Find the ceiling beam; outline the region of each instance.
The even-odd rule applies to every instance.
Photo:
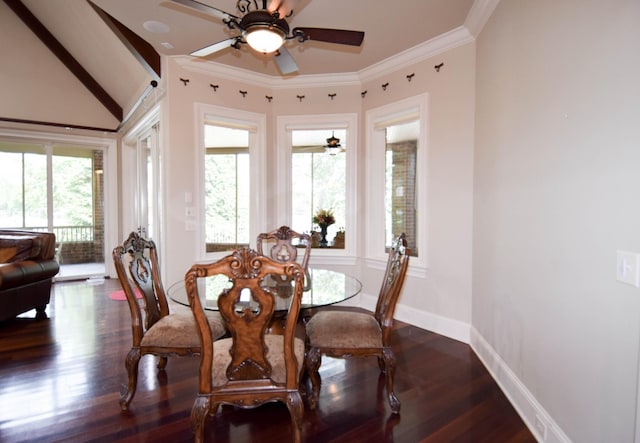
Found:
[[[151,45],[129,29],[124,25],[92,2],[88,0],[87,1],[107,25],[111,30],[152,77],[155,81],[160,81],[161,77],[161,57]]]
[[[122,108],[82,66],[33,14],[29,10],[20,0],[3,0],[41,41],[76,77],[120,123],[123,118],[123,112]]]

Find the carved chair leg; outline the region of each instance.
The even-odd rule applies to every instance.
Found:
[[[383,353],[383,358],[385,366],[386,388],[390,406],[393,413],[395,414],[399,413],[401,405],[399,400],[396,396],[394,392],[394,386],[395,358],[394,354],[390,348],[384,348]]]
[[[289,411],[291,417],[292,433],[294,443],[300,443],[301,441],[303,416],[304,414],[304,407],[301,396],[299,392],[290,392],[287,399],[287,407]]]
[[[318,372],[321,362],[321,353],[319,348],[310,347],[305,358],[305,369],[311,382],[311,392],[308,398],[309,407],[312,411],[316,408],[318,400],[320,388],[320,377]]]
[[[136,391],[137,385],[138,370],[139,362],[141,357],[140,350],[136,348],[132,348],[127,355],[125,361],[125,365],[128,377],[128,383],[126,392],[121,395],[120,401],[121,411],[127,411]]]
[[[204,431],[206,419],[210,408],[210,398],[206,397],[198,396],[195,401],[191,411],[191,425],[194,435],[196,443],[202,443],[204,440]]]
[[[159,359],[157,366],[158,369],[160,370],[164,370],[166,367],[168,359],[166,356],[161,356]]]

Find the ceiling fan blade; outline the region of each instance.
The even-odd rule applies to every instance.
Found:
[[[280,18],[284,18],[288,16],[293,10],[299,2],[299,0],[272,0],[269,4],[268,8],[267,8],[269,12],[273,13],[277,11],[279,14]]]
[[[274,58],[280,71],[284,75],[289,74],[297,71],[298,67],[295,61],[285,46],[282,46],[277,52]]]
[[[360,46],[364,38],[364,32],[358,31],[321,28],[297,27],[292,30],[292,35],[299,37],[305,40],[311,40],[355,46]]]
[[[233,45],[236,41],[238,37],[234,37],[206,46],[198,50],[194,51],[190,54],[191,56],[204,57],[219,51],[227,48]]]
[[[171,0],[172,2],[177,3],[183,5],[212,16],[219,18],[224,21],[239,21],[240,18],[212,6],[199,2],[195,0]]]

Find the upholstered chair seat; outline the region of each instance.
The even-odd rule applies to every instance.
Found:
[[[200,348],[200,341],[195,320],[191,311],[186,311],[173,314],[163,317],[150,328],[146,331],[145,335],[141,338],[140,346],[145,347],[172,347],[198,349]],[[218,312],[209,312],[207,317],[210,327],[216,337],[220,337],[226,335],[226,328],[223,321]]]
[[[276,383],[286,383],[286,371],[284,359],[284,335],[265,335],[265,343],[267,347],[266,358],[270,365],[272,371],[270,377]],[[214,386],[220,386],[226,384],[228,380],[226,373],[227,368],[231,363],[231,355],[230,350],[233,343],[233,338],[226,338],[216,341],[213,356],[213,380]],[[304,340],[295,337],[294,342],[294,351],[296,359],[298,363],[298,370],[297,377],[299,378],[304,367],[304,361],[305,345]]]
[[[382,341],[382,331],[380,325],[373,316],[367,313],[340,311],[321,311],[313,315],[313,321],[307,324],[306,332],[310,342],[314,343],[314,346],[325,348],[380,348],[383,346]]]

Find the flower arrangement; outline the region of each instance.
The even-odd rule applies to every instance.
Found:
[[[316,224],[322,226],[322,225],[327,226],[331,225],[335,223],[335,218],[333,212],[330,210],[321,209],[314,215],[312,221]]]

